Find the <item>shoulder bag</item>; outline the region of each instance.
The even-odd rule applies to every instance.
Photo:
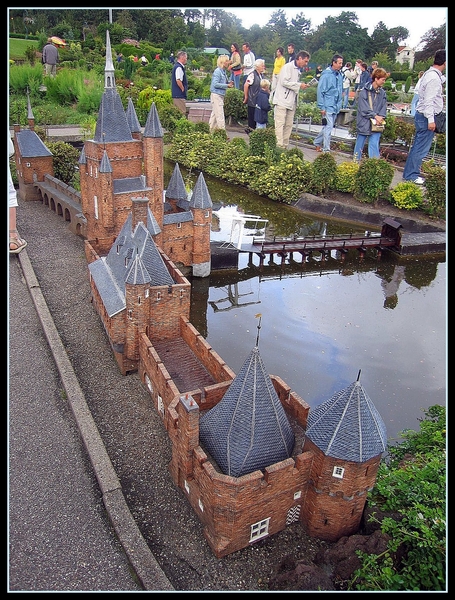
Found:
[[[370,118],[371,126],[371,131],[374,132],[380,132],[380,133],[384,132],[385,126],[385,120],[382,124],[378,124],[374,118]],[[373,105],[371,96],[371,92],[369,90],[368,94],[368,98],[370,106],[370,107],[373,111]]]
[[[436,133],[440,133],[445,134],[446,132],[446,113],[442,111],[439,113],[434,115],[434,121],[436,126],[435,131]]]

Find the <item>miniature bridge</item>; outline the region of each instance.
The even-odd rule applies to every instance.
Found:
[[[262,236],[258,239],[253,238],[251,242],[240,246],[240,252],[247,252],[251,255],[255,254],[259,257],[261,266],[267,256],[280,255],[283,263],[288,256],[292,259],[294,253],[300,253],[303,260],[314,252],[318,252],[322,254],[328,253],[333,250],[339,251],[342,259],[349,250],[356,249],[363,255],[370,248],[377,249],[377,256],[380,257],[382,250],[387,248],[399,251],[401,241],[401,224],[387,217],[384,222],[380,233],[367,232],[363,237],[358,234],[350,234],[326,236],[297,237],[266,240]]]

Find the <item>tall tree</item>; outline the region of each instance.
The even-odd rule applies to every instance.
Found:
[[[425,61],[434,58],[434,55],[437,50],[446,48],[447,44],[446,33],[446,23],[437,28],[432,28],[425,33],[425,35],[421,38],[419,46],[422,45],[422,49],[416,53],[415,57],[416,61]]]

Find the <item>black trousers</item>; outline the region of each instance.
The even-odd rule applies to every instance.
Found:
[[[248,122],[248,127],[251,129],[256,129],[256,123],[254,118],[255,108],[256,107],[247,106]]]

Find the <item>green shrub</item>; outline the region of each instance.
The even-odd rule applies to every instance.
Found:
[[[311,182],[311,192],[316,195],[325,195],[330,188],[334,189],[337,166],[335,159],[329,152],[319,154],[312,164],[312,168],[313,174]]]
[[[267,146],[273,153],[276,148],[276,137],[274,128],[268,127],[264,129],[257,129],[253,130],[250,134],[249,140],[250,154],[258,156],[265,156],[266,148]]]
[[[446,591],[446,432],[447,424],[445,407],[436,405],[424,411],[425,417],[420,424],[420,431],[406,430],[402,432],[403,442],[397,445],[388,447],[388,458],[381,461],[375,486],[368,496],[369,508],[377,506],[380,511],[393,511],[394,517],[384,518],[381,523],[381,531],[391,537],[386,551],[378,555],[358,552],[362,565],[356,572],[349,585],[349,590],[388,591]]]
[[[389,190],[394,174],[394,168],[385,160],[381,158],[365,158],[360,163],[356,178],[354,197],[361,202],[374,203],[381,197],[388,197]]]
[[[76,175],[78,172],[76,168],[79,160],[79,150],[68,143],[59,141],[57,142],[49,142],[46,144],[48,148],[53,155],[53,162],[54,176],[65,183],[70,186],[74,186]]]
[[[355,187],[356,173],[357,174],[359,167],[358,163],[350,162],[344,162],[337,165],[336,170],[335,177],[333,185],[336,190],[343,192],[350,193],[354,193]]]
[[[443,168],[435,164],[434,161],[429,161],[422,163],[422,171],[425,176],[425,188],[426,190],[423,207],[424,211],[430,215],[440,218],[445,218],[446,210],[446,170]]]
[[[247,118],[247,105],[243,103],[243,91],[239,89],[231,88],[232,89],[227,89],[224,102],[224,111],[226,119],[231,119],[236,122],[246,120]]]
[[[391,203],[398,208],[410,210],[418,208],[422,205],[423,199],[423,194],[421,188],[413,182],[400,182],[391,190],[390,195]]]
[[[282,152],[279,159],[266,167],[266,159],[262,159],[262,168],[258,167],[261,163],[252,162],[259,157],[250,156],[246,161],[249,165],[254,164],[255,172],[250,174],[250,182],[249,187],[258,194],[266,196],[274,200],[289,204],[297,201],[303,194],[309,190],[311,184],[312,172],[311,163],[303,160],[294,153]]]

